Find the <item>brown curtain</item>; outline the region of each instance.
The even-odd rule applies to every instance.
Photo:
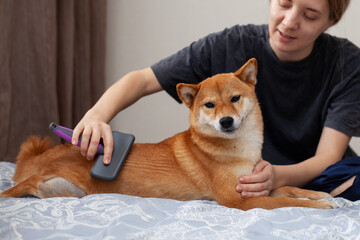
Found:
[[[58,143],[60,139],[48,130],[49,122],[57,122],[72,129],[86,112],[96,101],[104,91],[105,81],[104,73],[106,1],[102,0],[0,0],[0,161],[14,162],[20,145],[29,135],[52,136]]]

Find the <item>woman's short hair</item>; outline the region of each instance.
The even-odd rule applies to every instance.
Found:
[[[333,25],[334,24],[336,24],[342,17],[350,2],[350,0],[328,0],[329,4],[329,9],[330,11],[329,16],[330,20],[334,21]]]

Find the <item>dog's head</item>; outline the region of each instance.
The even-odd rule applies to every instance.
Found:
[[[255,89],[257,69],[257,60],[251,59],[235,73],[219,74],[209,78],[196,85],[187,84],[181,83],[177,85],[177,91],[180,98],[190,110],[190,121],[192,128],[201,133],[209,136],[225,138],[236,138],[240,133],[239,129],[242,129],[247,118],[252,113],[251,121],[255,120],[256,124],[261,124],[262,120],[260,111],[255,93]],[[254,117],[254,111],[256,116]],[[254,126],[254,123],[250,125]]]

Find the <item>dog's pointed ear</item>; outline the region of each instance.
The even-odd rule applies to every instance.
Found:
[[[196,96],[200,87],[197,85],[191,84],[179,83],[177,86],[177,91],[178,95],[183,102],[184,103],[185,103],[188,108],[192,108],[191,107]]]
[[[238,70],[235,72],[235,76],[241,80],[250,84],[255,85],[257,81],[256,77],[257,73],[257,62],[255,58],[252,58]]]

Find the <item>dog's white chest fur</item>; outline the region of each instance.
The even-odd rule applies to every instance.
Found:
[[[253,167],[254,167],[253,165],[249,163],[250,164],[240,164],[236,166],[233,167],[232,170],[233,173],[236,177],[238,179],[242,176],[247,176],[252,175]]]

